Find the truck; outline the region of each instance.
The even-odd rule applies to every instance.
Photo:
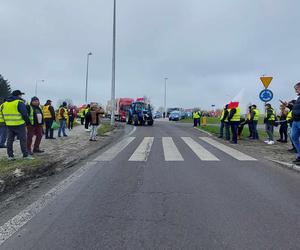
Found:
[[[119,98],[115,99],[115,110],[114,108],[115,115],[115,119],[118,121],[125,122],[126,120],[126,113],[130,106],[134,101],[134,99],[132,98]],[[106,110],[108,117],[111,117],[112,109],[111,101],[108,101],[107,105]]]
[[[130,107],[127,112],[126,119],[127,124],[134,124],[135,126],[142,125],[146,125],[152,126],[154,122],[153,118],[151,105],[141,101],[136,101],[131,104]]]

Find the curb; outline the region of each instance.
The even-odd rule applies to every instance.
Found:
[[[202,132],[210,136],[213,136],[213,134],[202,129],[201,128],[193,127],[193,128]]]
[[[27,171],[29,172],[24,171],[24,175],[17,177],[14,175],[9,175],[2,179],[0,179],[0,196],[8,191],[10,191],[14,189],[18,186],[29,181],[39,177],[52,175],[55,171],[55,168],[59,166],[62,162],[62,158],[53,162],[48,163],[44,163],[44,165],[39,168],[32,170]],[[88,153],[71,160],[62,166],[62,170],[63,169],[71,168],[79,162],[91,156],[97,152],[98,151],[104,148],[114,141],[114,136],[113,138],[107,137],[107,139],[97,147],[96,147]],[[120,131],[121,135],[125,131]]]
[[[295,171],[300,172],[300,166],[298,166],[294,164],[280,161],[271,159],[267,159],[269,160],[284,168],[290,169]]]

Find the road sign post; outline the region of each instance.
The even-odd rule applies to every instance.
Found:
[[[265,104],[273,99],[273,95],[274,96],[272,91],[268,89],[269,85],[270,85],[272,80],[273,80],[273,77],[267,76],[261,76],[260,79],[262,83],[265,88],[265,89],[260,92],[259,96],[260,100],[264,102]]]

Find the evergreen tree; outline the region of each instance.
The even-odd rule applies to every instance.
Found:
[[[11,94],[11,88],[9,83],[7,79],[6,81],[0,73],[0,103],[2,103],[3,99],[8,98]]]

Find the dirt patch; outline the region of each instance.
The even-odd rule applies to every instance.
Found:
[[[17,142],[14,143],[15,153],[17,160],[13,162],[8,162],[6,154],[6,150],[0,150],[0,195],[15,188],[22,183],[32,179],[37,179],[47,175],[52,175],[63,170],[64,169],[72,166],[81,160],[84,159],[110,143],[115,136],[121,135],[124,129],[123,124],[119,124],[115,128],[108,125],[103,126],[105,131],[102,136],[98,136],[98,140],[94,142],[89,141],[89,132],[85,130],[83,126],[78,126],[68,132],[68,137],[62,137],[55,140],[47,140],[43,139],[41,145],[41,149],[45,150],[46,153],[34,155],[35,159],[33,160],[23,160],[21,157],[21,153]],[[106,132],[110,133],[110,136],[107,136]]]

